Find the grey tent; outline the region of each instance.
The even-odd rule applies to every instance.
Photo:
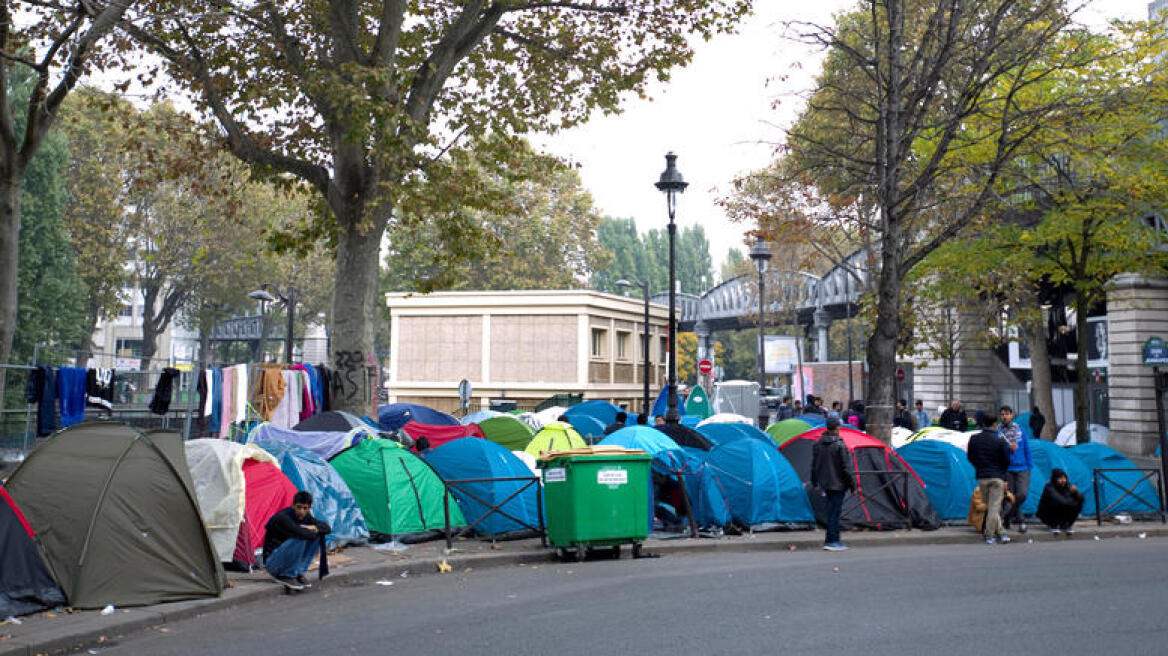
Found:
[[[43,549],[47,565],[71,605],[81,608],[142,605],[219,595],[225,587],[225,577],[202,522],[179,433],[168,431],[143,432],[121,424],[93,422],[73,426],[56,434],[35,450],[10,478],[6,488],[22,510]]]

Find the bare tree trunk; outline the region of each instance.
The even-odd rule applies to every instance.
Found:
[[[1032,373],[1032,392],[1034,404],[1047,419],[1041,435],[1034,435],[1038,439],[1053,440],[1056,428],[1053,402],[1052,381],[1049,351],[1047,343],[1047,317],[1044,310],[1040,319],[1021,323],[1021,332],[1029,348]],[[1022,299],[1023,303],[1032,307],[1039,307],[1040,302],[1036,294],[1031,292]]]
[[[374,349],[375,322],[378,316],[378,283],[380,238],[384,230],[384,221],[375,220],[372,228],[366,231],[361,230],[359,217],[347,217],[339,222],[342,227],[338,239],[336,259],[336,277],[333,303],[331,335],[332,363],[336,371],[333,378],[333,408],[360,415],[371,413],[377,397],[376,382],[378,365]]]
[[[24,176],[22,172],[9,172],[0,183],[0,363],[9,363],[17,319],[17,303],[21,209],[21,198]],[[4,387],[0,385],[0,396]]]
[[[1088,376],[1087,313],[1091,304],[1085,299],[1079,296],[1075,302],[1077,348],[1075,402],[1076,442],[1080,444],[1089,442],[1088,405]]]
[[[896,351],[900,329],[901,281],[898,268],[898,257],[886,252],[880,277],[877,283],[877,320],[867,348],[867,357],[870,371],[866,395],[868,400],[866,424],[869,434],[887,443],[891,438],[895,390]]]

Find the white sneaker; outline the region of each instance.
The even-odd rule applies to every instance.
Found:
[[[1007,535],[1002,535],[998,536],[998,540],[1000,544],[1007,544],[1011,542],[1011,538]]]

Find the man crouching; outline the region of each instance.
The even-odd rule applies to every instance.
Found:
[[[311,511],[313,500],[311,493],[301,490],[293,496],[293,505],[278,512],[270,518],[265,527],[266,533],[263,548],[264,565],[269,575],[291,589],[299,590],[310,585],[304,576],[318,550],[321,558],[320,571],[321,580],[328,574],[324,537],[332,531],[330,525],[313,517]]]

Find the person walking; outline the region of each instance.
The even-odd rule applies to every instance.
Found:
[[[949,407],[941,415],[939,422],[940,426],[947,429],[959,432],[965,432],[968,428],[968,418],[958,399],[953,399]],[[991,413],[991,419],[994,414]]]
[[[1005,504],[1003,511],[1003,527],[1009,530],[1016,522],[1019,532],[1026,533],[1026,525],[1022,516],[1021,508],[1027,499],[1033,462],[1029,444],[1021,428],[1014,420],[1014,411],[1010,406],[1002,405],[999,412],[1000,422],[998,432],[1010,446],[1011,458],[1006,477],[1008,488],[1016,498],[1013,503]]]
[[[983,534],[986,544],[994,544],[995,540],[1003,544],[1009,543],[1011,538],[1003,532],[1000,513],[1004,494],[1006,489],[1006,472],[1010,464],[1011,453],[1008,445],[995,429],[998,420],[991,411],[979,414],[980,431],[969,439],[967,457],[974,468],[980,494],[987,506]]]
[[[840,421],[837,417],[828,417],[824,431],[813,447],[810,485],[815,489],[821,490],[826,499],[826,529],[823,549],[830,551],[843,551],[849,548],[840,540],[840,516],[845,495],[849,491],[854,491],[856,487],[854,471],[848,451],[839,435]]]
[[[918,399],[915,403],[914,419],[916,423],[916,430],[919,431],[931,425],[931,419],[927,411],[923,405],[923,401]]]

